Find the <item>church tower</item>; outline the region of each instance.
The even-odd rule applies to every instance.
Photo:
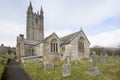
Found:
[[[26,31],[27,39],[29,40],[42,41],[44,38],[44,13],[42,7],[41,8],[40,12],[34,13],[33,10],[31,2],[30,3],[30,4],[27,11],[27,18]]]

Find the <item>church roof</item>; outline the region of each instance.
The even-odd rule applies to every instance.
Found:
[[[60,38],[62,46],[64,44],[68,44],[69,43],[81,32],[83,32],[83,33],[88,41],[90,43],[85,34],[82,29],[80,31],[70,34],[61,38]]]
[[[73,40],[72,39],[80,32],[77,32],[70,34],[61,38],[60,37],[61,43],[62,44],[66,44],[71,43],[69,42]]]
[[[31,40],[25,39],[24,38],[24,42],[25,44],[34,45],[38,44],[40,41]]]

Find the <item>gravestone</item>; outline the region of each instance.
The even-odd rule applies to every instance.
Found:
[[[67,64],[63,64],[62,69],[62,76],[64,77],[71,76],[71,65],[66,63]]]
[[[50,63],[46,64],[45,67],[46,69],[50,69],[54,68],[54,65]]]
[[[65,59],[65,62],[62,67],[62,76],[64,77],[71,76],[71,66],[70,62],[71,60],[69,56],[68,55]]]
[[[100,62],[103,63],[104,61],[104,57],[103,53],[100,53]]]
[[[96,54],[93,50],[92,55],[92,66],[88,71],[87,69],[86,73],[96,75],[94,76],[101,74],[100,70],[99,70],[97,66],[96,68]]]
[[[43,68],[44,66],[43,61],[41,61],[37,63],[38,68]]]
[[[61,65],[60,59],[56,57],[54,60],[54,66],[56,67]]]
[[[92,66],[95,67],[96,67],[96,54],[93,50],[92,57]]]
[[[108,60],[108,53],[106,53],[104,57],[104,62],[107,62]]]

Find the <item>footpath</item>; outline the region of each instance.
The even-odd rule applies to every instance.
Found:
[[[3,75],[2,80],[32,80],[30,77],[20,66],[14,59],[9,59],[8,64],[6,67],[5,71]]]

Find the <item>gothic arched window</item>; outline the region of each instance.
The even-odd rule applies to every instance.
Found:
[[[80,52],[84,52],[84,38],[82,37],[81,36],[78,42],[78,51]]]
[[[55,39],[55,38],[51,40],[51,52],[58,52],[58,48],[57,39]]]

